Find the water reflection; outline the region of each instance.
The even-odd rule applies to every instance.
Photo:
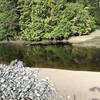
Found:
[[[18,59],[23,60],[26,64],[28,66],[40,67],[45,68],[55,68],[60,69],[77,70],[85,70],[96,71],[100,71],[100,49],[92,48],[75,47],[70,46],[66,45],[61,45],[45,46],[38,46],[40,45],[34,46],[26,46],[10,45],[6,44],[4,45],[0,45],[0,63],[7,63],[5,64],[11,63],[9,62],[15,59]]]

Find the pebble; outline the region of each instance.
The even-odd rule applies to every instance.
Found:
[[[1,77],[0,79],[0,83],[6,82],[5,81],[5,79]]]

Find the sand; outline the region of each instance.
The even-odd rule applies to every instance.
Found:
[[[97,30],[88,35],[80,36],[74,36],[68,39],[68,42],[75,46],[79,46],[88,47],[93,47],[100,48],[100,30]]]
[[[61,95],[60,100],[100,100],[100,74],[99,72],[95,72],[79,71],[72,71],[64,70],[48,69],[40,69],[40,74],[39,72],[40,77],[43,77],[48,76],[51,83],[53,83],[56,87],[58,91],[59,95]]]

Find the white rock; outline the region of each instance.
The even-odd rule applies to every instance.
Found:
[[[4,83],[5,81],[5,79],[1,77],[0,79],[0,83]]]

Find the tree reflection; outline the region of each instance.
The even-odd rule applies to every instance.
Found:
[[[0,45],[0,63],[8,63],[15,59],[19,59],[24,61],[25,62],[27,66],[39,67],[46,68],[53,68],[62,69],[79,70],[85,70],[96,71],[100,71],[100,49],[92,48],[75,47],[74,47],[67,45],[61,45],[45,46],[39,46],[41,45],[33,46],[22,46],[6,45]]]

